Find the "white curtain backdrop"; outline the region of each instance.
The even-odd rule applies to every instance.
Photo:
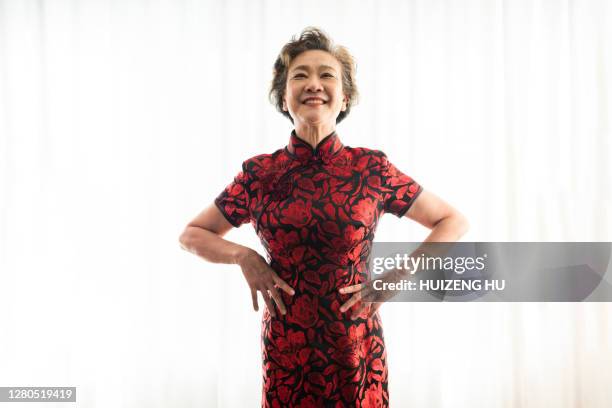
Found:
[[[612,241],[612,3],[605,0],[541,1],[398,1],[0,0],[0,386],[76,386],[78,407],[257,407],[261,400],[260,315],[252,310],[249,291],[238,266],[209,264],[179,248],[178,237],[185,225],[229,183],[246,158],[285,146],[292,127],[266,100],[272,65],[282,45],[307,25],[320,26],[357,58],[361,101],[337,130],[345,145],[382,149],[399,168],[462,211],[472,223],[465,241]],[[443,304],[392,303],[381,308],[389,357],[391,407],[612,407],[612,308],[609,303]],[[428,231],[409,220],[386,215],[379,226],[376,241],[419,241]],[[250,225],[231,231],[225,238],[263,251]]]

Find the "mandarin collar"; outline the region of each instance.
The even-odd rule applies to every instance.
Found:
[[[335,131],[324,137],[317,145],[315,149],[307,142],[299,138],[294,129],[291,134],[289,142],[286,148],[290,155],[302,162],[306,162],[318,159],[326,163],[342,149],[343,145]]]

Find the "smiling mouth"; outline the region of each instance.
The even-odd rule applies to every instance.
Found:
[[[324,100],[316,98],[312,98],[310,99],[306,99],[303,103],[307,105],[321,105],[326,103]]]

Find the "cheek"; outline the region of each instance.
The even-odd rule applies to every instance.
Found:
[[[297,94],[293,89],[289,88],[288,88],[285,93],[285,99],[288,105],[289,104],[297,104],[296,96]]]
[[[341,105],[344,99],[344,96],[342,92],[342,88],[341,87],[337,87],[334,94],[334,98],[337,103]]]
[[[343,104],[344,96],[340,94],[335,96],[334,107],[340,109],[342,108]]]

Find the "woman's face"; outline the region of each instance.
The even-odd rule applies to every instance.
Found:
[[[342,73],[341,66],[337,59],[328,52],[320,50],[308,50],[296,56],[289,66],[285,94],[283,101],[283,110],[288,111],[296,126],[305,125],[330,125],[335,128],[336,119],[340,112],[346,110],[346,98],[342,89]]]

